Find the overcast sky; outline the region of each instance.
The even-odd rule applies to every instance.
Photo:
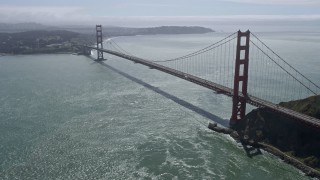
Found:
[[[291,30],[290,29],[320,31],[320,0],[71,0],[56,0],[52,1],[40,0],[1,0],[0,5],[0,22],[10,22],[14,23],[21,22],[35,22],[54,25],[63,25],[70,24],[75,25],[86,24],[90,25],[99,24],[119,26],[147,26],[170,25],[200,25],[214,28],[218,30],[224,30],[230,28],[254,28],[261,29],[266,28],[270,30],[274,28]]]

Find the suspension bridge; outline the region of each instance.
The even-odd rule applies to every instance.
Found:
[[[279,102],[296,100],[320,94],[320,87],[300,72],[277,54],[253,33],[249,31],[244,32],[238,31],[208,46],[201,49],[179,57],[159,60],[158,59],[142,58],[132,54],[120,46],[112,39],[103,44],[102,25],[96,25],[96,38],[97,42],[96,46],[86,45],[82,46],[85,54],[90,54],[92,49],[97,51],[97,61],[104,61],[104,52],[136,63],[141,64],[196,84],[232,98],[232,114],[230,120],[230,126],[233,126],[242,121],[245,117],[247,103],[256,107],[265,108],[275,113],[278,113],[313,127],[320,128],[320,120],[316,118],[312,117],[278,105]]]

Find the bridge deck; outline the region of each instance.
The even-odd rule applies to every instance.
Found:
[[[89,47],[89,48],[101,51],[132,61],[136,63],[142,64],[149,67],[172,75],[199,85],[225,95],[232,97],[233,95],[233,89],[220,85],[211,81],[206,80],[187,73],[182,72],[162,65],[140,58],[109,50],[105,49],[100,49],[93,47]],[[240,97],[246,98],[246,102],[254,106],[259,107],[266,108],[284,115],[295,119],[307,124],[315,127],[320,128],[320,120],[304,114],[282,107],[278,105],[261,99],[250,95],[246,97],[240,94]]]

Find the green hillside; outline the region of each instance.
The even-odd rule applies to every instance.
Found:
[[[293,101],[287,102],[281,102],[279,105],[302,113],[320,119],[320,95],[316,96],[312,96],[308,98],[300,100]]]

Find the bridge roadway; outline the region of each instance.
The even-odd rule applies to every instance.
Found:
[[[95,47],[85,46],[88,48],[94,49],[126,59],[134,62],[140,64],[147,66],[152,69],[156,69],[163,72],[170,74],[177,77],[199,85],[212,90],[220,94],[223,94],[232,98],[233,94],[233,89],[229,88],[207,80],[194,76],[190,74],[179,71],[147,60],[133,56],[106,49],[99,49]],[[240,92],[240,97],[246,99],[246,102],[254,106],[268,109],[284,115],[289,117],[317,128],[320,128],[320,120],[304,114],[282,107],[278,105],[261,99],[253,96],[249,95],[245,98]]]

